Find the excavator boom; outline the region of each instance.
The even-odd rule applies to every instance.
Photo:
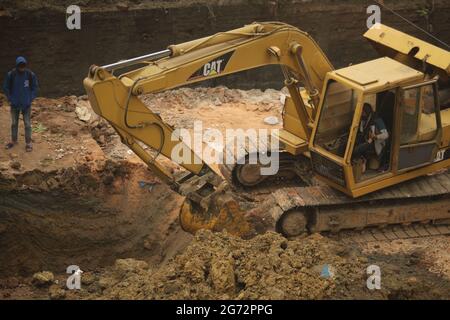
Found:
[[[272,64],[280,65],[286,73],[291,72],[297,77],[296,81],[309,83],[311,93],[316,99],[320,95],[325,74],[334,69],[315,41],[306,33],[288,25],[277,23],[256,23],[245,27],[194,41],[170,46],[167,50],[102,67],[92,66],[84,84],[94,111],[106,119],[118,131],[124,142],[144,160],[161,178],[170,183],[174,181],[173,177],[165,171],[137,145],[137,141],[142,142],[170,159],[174,145],[183,142],[171,140],[173,130],[139,100],[138,95],[158,92],[206,80]],[[184,168],[197,175],[205,171],[205,164],[192,152],[189,162],[181,164]],[[147,65],[115,77],[113,71],[141,63]],[[303,61],[311,61],[307,66]],[[304,120],[305,129],[308,120]]]
[[[268,65],[280,65],[290,87],[291,95],[297,95],[296,101],[302,101],[297,85],[301,82],[306,84],[311,100],[317,104],[323,84],[325,74],[334,68],[315,41],[306,33],[286,24],[278,23],[255,23],[244,27],[182,44],[168,46],[167,50],[100,67],[92,66],[84,83],[91,105],[95,112],[107,120],[120,135],[123,142],[139,156],[158,176],[175,190],[190,199],[190,203],[184,208],[185,216],[191,216],[189,224],[195,225],[194,229],[201,227],[212,228],[210,215],[206,217],[206,225],[198,214],[191,214],[192,206],[203,212],[209,211],[218,203],[230,203],[230,196],[224,196],[227,183],[216,173],[191,149],[188,157],[189,161],[178,163],[188,171],[186,175],[176,178],[157,161],[160,154],[172,160],[172,151],[183,142],[174,135],[174,130],[140,101],[138,96],[142,94],[154,93],[206,80]],[[297,106],[305,132],[310,132],[311,121],[303,106]],[[134,70],[115,76],[117,70],[139,66]],[[156,151],[156,157],[146,151],[143,145],[149,146]],[[234,203],[231,208],[239,208]],[[219,192],[221,200],[216,199]],[[239,214],[229,213],[234,216]]]

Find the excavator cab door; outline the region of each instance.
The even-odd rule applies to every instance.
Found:
[[[397,151],[397,170],[399,173],[417,168],[431,163],[435,160],[442,135],[442,130],[437,82],[435,81],[429,81],[419,84],[401,88],[399,91],[399,95],[396,121],[398,132],[396,147]]]

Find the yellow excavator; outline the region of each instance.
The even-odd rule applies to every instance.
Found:
[[[450,220],[450,175],[447,171],[450,165],[450,52],[381,24],[369,29],[364,35],[380,53],[380,58],[336,70],[318,45],[309,34],[285,23],[272,22],[253,24],[193,41],[169,46],[166,50],[103,66],[91,66],[84,84],[92,109],[111,124],[126,145],[138,155],[161,179],[186,198],[180,212],[180,221],[184,230],[191,232],[204,228],[216,231],[224,230],[246,238],[268,230],[276,230],[287,236],[295,236],[303,233],[420,223],[419,233],[434,234],[446,231],[435,226],[445,226]],[[185,142],[174,138],[174,129],[139,100],[139,95],[158,92],[268,65],[279,65],[285,80],[284,85],[289,91],[283,110],[283,127],[269,138],[278,142],[277,150],[267,146],[266,152],[278,155],[280,172],[294,172],[303,185],[284,185],[281,178],[275,185],[267,181],[275,177],[262,175],[263,164],[250,161],[253,149],[247,147],[247,153],[238,160],[231,150],[224,150],[224,154],[232,154],[233,161],[220,166],[220,173],[207,164],[191,149],[187,148],[190,160],[180,164],[185,169],[174,176],[157,158],[163,156],[170,159],[174,148]],[[382,156],[373,152],[359,153],[362,145],[375,145],[379,131],[367,117],[382,119],[384,135]],[[264,183],[278,186],[260,201],[252,200],[251,191]],[[154,150],[148,153],[146,146]]]

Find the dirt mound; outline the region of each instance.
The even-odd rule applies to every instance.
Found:
[[[274,233],[268,233],[247,241],[231,236],[226,233],[214,234],[208,231],[200,231],[187,249],[163,267],[153,270],[144,264],[133,260],[118,260],[113,268],[108,269],[98,277],[98,287],[102,289],[101,294],[97,293],[90,297],[129,299],[323,299],[335,295],[338,287],[362,281],[362,272],[355,273],[354,270],[360,269],[364,262],[344,248],[330,242],[318,235],[311,236],[301,241],[288,241],[283,237]],[[330,276],[321,275],[325,263],[338,270],[334,275],[330,268]],[[338,255],[347,255],[346,259]]]
[[[244,299],[343,299],[351,298],[368,299],[380,298],[385,299],[444,298],[449,296],[449,282],[424,272],[414,273],[414,278],[410,275],[406,264],[401,273],[397,270],[405,262],[401,256],[380,263],[380,267],[383,271],[382,290],[369,291],[366,285],[367,276],[366,270],[370,263],[370,259],[358,250],[318,235],[313,235],[306,238],[289,241],[277,233],[267,233],[250,240],[243,240],[224,233],[214,234],[208,231],[200,231],[186,250],[165,265],[154,269],[144,262],[131,259],[117,260],[114,266],[98,273],[89,275],[90,285],[76,293],[70,292],[70,298],[93,299]]]

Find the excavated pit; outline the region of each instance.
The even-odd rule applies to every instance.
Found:
[[[80,121],[74,109],[85,100],[69,97],[57,100],[39,99],[34,107],[33,121],[34,141],[34,151],[30,154],[24,152],[22,143],[0,157],[0,248],[0,277],[15,275],[27,276],[44,269],[62,273],[70,265],[78,265],[87,270],[112,264],[119,257],[138,257],[156,264],[177,251],[190,237],[178,228],[178,210],[183,199],[157,180],[145,166],[126,152],[122,152],[122,157],[104,152],[93,136],[104,142],[106,133],[99,135],[104,128],[98,119],[88,122]],[[1,124],[0,129],[2,137],[8,137],[8,115],[4,107],[0,112]],[[68,136],[63,130],[75,133]]]
[[[18,179],[17,190],[1,191],[0,216],[0,245],[3,249],[0,255],[0,276],[17,274],[28,275],[41,270],[64,271],[68,265],[79,265],[88,270],[113,263],[117,257],[138,257],[158,263],[163,259],[166,251],[167,238],[176,226],[178,208],[182,199],[162,185],[154,185],[152,192],[139,186],[139,181],[143,180],[148,183],[152,178],[143,166],[109,162],[101,173],[91,171],[86,167],[62,170],[57,173],[32,172]],[[30,184],[30,179],[50,183],[61,183],[65,187],[49,186],[50,190],[39,190],[39,186]],[[26,178],[27,189],[20,188]]]
[[[56,273],[64,273],[68,265],[78,265],[84,270],[93,270],[111,265],[118,258],[131,258],[142,259],[153,265],[159,265],[186,247],[192,236],[182,231],[178,223],[178,214],[183,198],[161,183],[134,154],[123,145],[114,130],[94,113],[85,97],[70,96],[57,99],[38,98],[32,108],[34,151],[27,154],[24,149],[22,126],[20,130],[20,144],[0,155],[0,248],[0,278],[12,276],[29,276],[41,270],[50,270]],[[269,116],[280,117],[282,92],[274,90],[257,90],[247,91],[219,87],[215,88],[180,89],[172,92],[141,97],[152,110],[159,113],[168,123],[177,127],[191,129],[195,120],[203,120],[205,125],[222,130],[226,128],[263,128],[280,127],[264,124],[264,119]],[[9,112],[3,107],[0,111],[0,144],[6,143],[9,135]],[[221,120],[217,108],[229,115],[228,120]],[[172,171],[179,169],[166,160],[162,159]],[[245,121],[251,117],[255,120],[250,123]]]

